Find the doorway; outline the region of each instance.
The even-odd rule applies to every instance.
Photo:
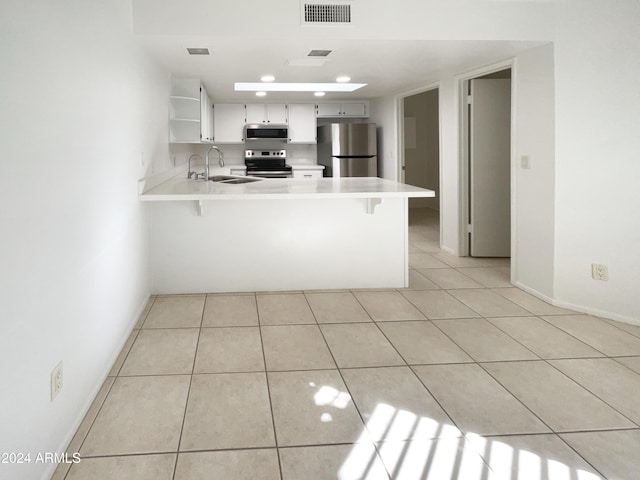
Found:
[[[466,143],[464,169],[467,181],[466,190],[466,213],[465,218],[467,223],[465,249],[467,255],[475,257],[511,257],[511,73],[511,69],[507,68],[496,72],[466,80],[463,86],[466,98],[465,125],[463,131]]]
[[[419,235],[422,249],[426,251],[439,251],[440,247],[440,136],[439,113],[439,90],[435,88],[406,96],[402,99],[403,123],[404,127],[403,138],[403,182],[412,185],[435,191],[435,197],[427,198],[409,198],[409,225],[411,230]]]

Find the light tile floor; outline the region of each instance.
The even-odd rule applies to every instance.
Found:
[[[152,298],[67,451],[82,453],[81,464],[60,466],[53,479],[279,480],[432,479],[480,479],[640,479],[640,328],[559,309],[509,285],[509,260],[454,257],[438,249],[438,215],[428,210],[414,210],[410,218],[410,288],[393,290],[162,296]]]

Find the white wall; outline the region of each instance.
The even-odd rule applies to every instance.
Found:
[[[512,264],[515,268],[515,283],[531,292],[549,299],[554,298],[553,281],[554,260],[555,150],[554,93],[554,57],[553,44],[526,51],[518,55],[514,67],[512,84],[514,92],[515,112],[515,145],[511,147],[515,158],[512,172],[515,215],[515,235],[513,249],[517,253],[512,259]],[[531,169],[520,169],[521,155],[529,155]]]
[[[157,159],[156,170],[168,167],[167,120],[168,74],[157,69],[137,47],[131,32],[130,2],[126,0],[34,0],[28,2],[5,0],[0,7],[0,218],[0,373],[3,383],[0,399],[0,452],[60,452],[66,446],[147,299],[150,290],[148,271],[148,214],[137,198],[137,179],[152,169],[149,159]],[[32,463],[28,465],[0,465],[0,477],[15,479],[47,478],[56,465]],[[49,402],[50,371],[62,360],[64,367],[64,387],[56,399]],[[141,167],[141,152],[148,163]]]
[[[637,84],[640,73],[640,3],[632,0],[609,2],[598,0],[584,0],[559,3],[555,49],[556,161],[555,297],[564,304],[582,306],[594,313],[640,323],[640,303],[637,298],[640,281],[640,229],[637,210],[640,205],[640,89]],[[610,280],[605,282],[591,280],[590,265],[595,262],[608,265]]]
[[[377,124],[378,160],[378,176],[384,178],[395,181],[398,181],[398,171],[397,128],[396,121],[397,111],[394,97],[383,97],[374,99],[370,101],[370,116],[369,121]]]
[[[556,2],[550,23],[555,25],[553,46],[540,47],[517,54],[514,77],[516,100],[516,162],[523,153],[531,156],[531,170],[515,169],[517,194],[516,259],[516,283],[558,304],[586,312],[640,324],[640,304],[637,300],[637,286],[640,282],[640,229],[634,215],[640,202],[640,162],[637,155],[640,150],[640,116],[638,112],[640,97],[637,80],[640,75],[640,38],[637,27],[640,22],[640,3],[632,0],[622,0],[614,4],[601,0]],[[462,72],[457,75],[440,74],[439,78],[427,79],[424,85],[440,80],[441,140],[441,175],[442,247],[457,254],[460,235],[459,208],[460,177],[458,132],[459,128],[457,79],[467,75]],[[591,280],[591,262],[608,264],[610,279],[607,283]],[[388,115],[379,122],[386,125],[396,121]],[[389,97],[377,101],[383,105]]]
[[[448,252],[456,255],[460,253],[459,245],[461,233],[460,228],[460,194],[461,190],[459,141],[460,133],[460,117],[458,113],[458,83],[453,75],[444,75],[441,79],[439,90],[440,128],[440,172],[441,180],[440,203],[441,233],[441,248]]]

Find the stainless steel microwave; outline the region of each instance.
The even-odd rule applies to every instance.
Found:
[[[251,124],[247,124],[245,127],[245,140],[265,140],[269,139],[274,140],[281,140],[286,141],[288,138],[288,129],[286,125],[273,125]]]

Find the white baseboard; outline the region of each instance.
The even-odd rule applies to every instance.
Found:
[[[456,252],[452,249],[448,247],[444,246],[440,246],[441,250],[452,255],[456,255],[457,256]]]
[[[633,325],[640,326],[640,319],[634,318],[608,311],[586,306],[573,304],[573,303],[561,300],[551,298],[529,287],[520,283],[515,283],[514,285],[532,295],[546,302],[558,307],[576,311],[582,313],[607,319],[615,320]]]
[[[57,453],[61,455],[66,452],[68,447],[90,408],[117,360],[121,351],[138,321],[142,313],[148,304],[151,294],[147,294],[144,300],[138,309],[137,313],[130,323],[119,343],[119,348],[114,352],[106,370],[100,378],[96,385],[91,390],[82,408],[80,409],[76,418],[71,424],[70,429],[61,443],[61,446],[57,449]],[[47,480],[51,478],[58,467],[58,463],[51,463],[45,471],[42,480]],[[69,457],[73,452],[69,452]]]
[[[518,282],[514,283],[513,284],[513,285],[526,292],[548,303],[556,306],[559,306],[554,304],[555,300],[529,287]]]

